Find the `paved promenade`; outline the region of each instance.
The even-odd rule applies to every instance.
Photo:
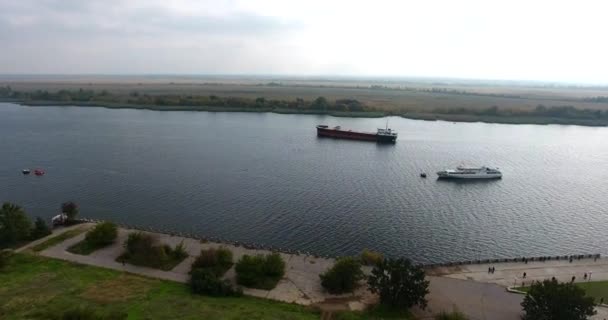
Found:
[[[570,282],[575,275],[575,282],[596,281],[608,281],[608,258],[573,259],[571,263],[567,260],[535,261],[526,263],[520,262],[466,265],[435,268],[428,273],[447,279],[470,280],[464,282],[493,285],[505,292],[507,287],[514,286],[530,285],[533,281],[540,281],[554,277],[561,282]],[[480,297],[479,301],[486,303],[493,300],[504,301],[503,311],[516,308],[523,298],[523,295],[508,294],[508,296],[492,293],[491,296]],[[608,308],[600,307],[596,308],[598,314],[591,318],[599,320],[608,319]],[[444,287],[437,292],[453,292],[452,297],[456,297],[458,292],[463,293],[468,291],[464,288],[455,293],[449,285]],[[466,312],[474,319],[494,319],[491,317],[483,318],[481,314],[476,315]],[[487,272],[490,267],[496,268],[494,273]],[[587,279],[583,278],[587,272]],[[474,292],[469,292],[465,294],[474,294]],[[505,313],[505,320],[509,319]],[[527,274],[524,279],[524,272]]]
[[[481,264],[439,268],[433,269],[432,274],[458,279],[471,280],[487,283],[494,283],[504,287],[528,285],[534,281],[540,281],[554,277],[562,282],[569,282],[575,276],[575,282],[594,281],[608,281],[608,259],[604,258],[595,259],[589,258],[580,260],[574,259],[571,263],[567,260],[554,260],[542,262],[538,261],[525,263],[520,262],[512,263]],[[495,273],[489,273],[487,269],[493,267],[495,268]],[[583,276],[586,272],[587,279]]]
[[[548,278],[555,277],[562,281],[569,281],[574,274],[578,282],[583,280],[584,273],[591,273],[592,280],[608,280],[608,259],[575,260],[571,263],[566,260],[541,262],[483,264],[436,268],[428,271],[430,283],[429,305],[427,310],[414,310],[414,314],[421,319],[432,319],[438,312],[458,310],[464,313],[472,320],[520,320],[522,295],[507,292],[506,287]],[[320,285],[319,274],[324,272],[334,264],[334,259],[316,258],[312,256],[280,253],[286,262],[286,275],[273,290],[244,289],[244,294],[298,304],[326,306],[333,310],[345,309],[359,310],[376,301],[376,297],[367,291],[365,284],[353,294],[337,296],[326,293]],[[165,271],[116,262],[115,260],[124,250],[122,246],[129,233],[137,231],[120,228],[118,238],[114,245],[98,250],[87,256],[73,254],[66,251],[68,247],[84,239],[84,233],[40,252],[44,256],[113,269],[156,278],[180,282],[188,282],[190,266],[202,249],[222,246],[232,250],[235,262],[245,254],[266,254],[271,252],[264,250],[247,249],[243,247],[210,242],[202,244],[199,240],[162,234],[158,234],[160,242],[174,246],[183,241],[189,256],[171,271]],[[88,223],[55,230],[50,237],[74,228],[91,228],[94,224]],[[598,315],[592,319],[608,319],[608,311],[604,308],[598,308]],[[236,276],[233,267],[226,273],[225,278],[235,283]],[[47,237],[18,250],[23,251],[47,239]],[[495,267],[495,273],[488,273],[488,267]],[[370,272],[369,268],[364,268],[365,273]],[[522,278],[526,271],[526,279]]]
[[[162,234],[158,234],[160,242],[174,246],[183,241],[189,256],[181,263],[170,271],[166,271],[120,263],[114,260],[124,251],[122,245],[127,238],[129,233],[137,231],[119,228],[117,241],[111,246],[98,250],[87,256],[73,254],[65,250],[69,247],[83,240],[85,236],[84,233],[40,252],[44,256],[113,269],[156,278],[180,282],[187,282],[189,278],[188,272],[193,261],[202,249],[224,247],[233,251],[234,261],[238,260],[245,254],[267,254],[271,251],[248,249],[238,246],[215,243],[202,243],[198,240]],[[289,254],[280,253],[286,262],[286,275],[279,283],[276,288],[270,291],[244,288],[244,293],[248,295],[304,305],[311,305],[330,299],[341,298],[346,307],[352,310],[360,310],[376,298],[363,287],[350,295],[331,295],[325,292],[320,284],[319,275],[324,272],[334,264],[334,259],[316,258],[312,256]],[[236,283],[236,277],[233,266],[224,277]],[[64,232],[75,227],[83,227],[90,228],[94,224],[85,224],[62,229],[57,233]]]

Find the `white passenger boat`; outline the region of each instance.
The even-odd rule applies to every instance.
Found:
[[[498,168],[482,167],[470,167],[460,166],[455,169],[448,169],[437,172],[438,178],[447,179],[498,179],[502,178],[502,173]]]

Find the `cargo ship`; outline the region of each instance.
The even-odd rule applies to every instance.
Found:
[[[397,138],[397,133],[389,128],[388,127],[384,129],[379,128],[376,133],[370,132],[360,132],[349,130],[342,129],[340,126],[338,126],[331,128],[326,125],[317,125],[317,135],[321,137],[327,137],[343,139],[361,140],[368,141],[372,141],[380,143],[395,143]]]

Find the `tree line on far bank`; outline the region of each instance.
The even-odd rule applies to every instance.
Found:
[[[28,101],[79,102],[106,104],[127,104],[137,106],[174,106],[197,107],[215,107],[244,109],[267,110],[283,109],[290,110],[311,110],[321,112],[339,111],[344,112],[357,112],[374,111],[374,109],[367,106],[355,99],[337,99],[331,101],[324,97],[319,97],[312,101],[299,98],[291,100],[269,99],[262,97],[255,98],[235,97],[225,97],[214,95],[191,95],[161,94],[147,95],[134,91],[127,95],[113,94],[105,90],[99,91],[81,89],[77,90],[62,90],[51,92],[47,90],[25,91],[16,91],[8,87],[0,87],[0,98],[7,98]]]
[[[46,90],[24,91],[15,91],[10,86],[0,87],[0,98],[13,99],[21,101],[67,103],[71,102],[104,105],[121,105],[137,107],[155,106],[193,108],[223,108],[237,110],[270,111],[291,110],[295,111],[320,113],[331,112],[376,112],[381,111],[387,114],[427,113],[432,114],[459,115],[466,115],[480,117],[502,117],[506,118],[525,117],[535,117],[540,118],[588,120],[608,122],[608,110],[588,109],[577,108],[571,105],[547,106],[540,104],[532,109],[525,109],[501,108],[497,106],[491,106],[487,108],[469,108],[465,106],[458,106],[443,108],[437,108],[427,111],[421,110],[415,111],[402,108],[398,110],[384,110],[380,108],[369,106],[355,99],[342,99],[330,100],[322,96],[312,100],[297,98],[291,100],[271,99],[263,97],[253,98],[210,95],[145,94],[134,91],[128,94],[115,94],[104,90],[98,91],[81,89],[77,90],[61,90],[53,92]],[[608,97],[600,96],[582,99],[586,102],[608,102]]]

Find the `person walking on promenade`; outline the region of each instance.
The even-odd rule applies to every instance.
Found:
[[[525,271],[523,274],[523,278],[525,279],[527,275],[527,274]]]
[[[491,267],[488,267],[488,273],[491,273]]]
[[[572,284],[575,280],[577,278],[574,276],[572,276],[571,281]]]
[[[587,278],[587,273],[584,273],[584,280],[588,279]]]

